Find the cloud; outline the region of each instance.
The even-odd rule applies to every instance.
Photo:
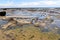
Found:
[[[49,1],[48,0],[46,1],[41,1],[29,2],[25,2],[15,3],[12,1],[8,1],[5,3],[0,3],[0,7],[43,7],[41,6],[48,7],[58,6],[56,7],[60,6],[59,2],[60,4],[60,1],[51,1],[53,0]]]
[[[49,5],[54,5],[58,3],[54,1],[46,1],[48,2],[44,2],[44,4]]]
[[[13,6],[14,3],[12,2],[7,1],[6,3],[0,3],[0,6],[3,7]]]
[[[26,2],[19,4],[21,7],[24,6],[37,6],[41,4],[38,2],[31,2],[27,3],[29,2],[25,3]]]
[[[24,2],[20,4],[20,7],[24,7],[22,6],[27,7],[34,7],[35,5],[35,7],[39,6],[37,7],[42,6],[54,6],[58,5],[59,2],[57,1],[58,2],[54,1],[40,1],[36,2],[26,2],[28,3]]]

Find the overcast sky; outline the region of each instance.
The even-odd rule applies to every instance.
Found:
[[[60,7],[60,0],[0,0],[0,7],[3,7],[1,8],[6,7]]]

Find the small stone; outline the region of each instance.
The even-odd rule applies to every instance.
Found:
[[[13,37],[12,40],[15,40]]]
[[[30,37],[30,39],[34,38],[34,35]]]

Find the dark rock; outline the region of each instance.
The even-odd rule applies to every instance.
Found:
[[[58,39],[59,40],[60,40],[60,38]]]
[[[5,16],[6,14],[5,10],[4,12],[3,10],[1,13],[0,11],[0,16]]]

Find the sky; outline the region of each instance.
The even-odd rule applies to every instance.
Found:
[[[9,7],[7,8],[14,7],[24,7],[22,8],[27,7],[60,7],[60,0],[0,0],[0,8],[5,8]]]

